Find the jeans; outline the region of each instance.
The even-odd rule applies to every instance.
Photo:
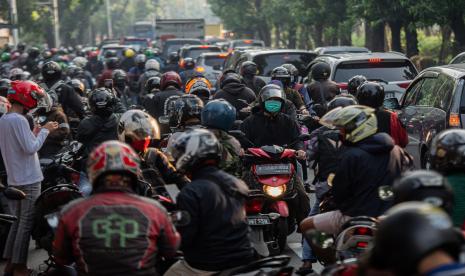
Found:
[[[304,238],[302,247],[302,261],[311,261],[312,263],[317,261],[316,257],[314,256],[311,248],[306,240]],[[311,216],[315,215],[319,213],[319,199],[316,197],[315,196],[316,199],[314,204],[310,211],[309,216]]]

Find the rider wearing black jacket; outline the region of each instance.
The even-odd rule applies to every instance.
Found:
[[[252,61],[246,61],[241,64],[240,73],[242,77],[242,82],[258,96],[260,90],[266,85],[265,81],[260,78],[256,76],[258,72],[258,68],[256,64]]]
[[[235,73],[228,73],[222,80],[220,84],[220,90],[215,93],[212,99],[224,99],[230,103],[235,109],[239,111],[244,108],[248,107],[256,98],[254,92],[243,84],[239,75]]]

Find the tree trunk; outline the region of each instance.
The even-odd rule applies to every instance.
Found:
[[[324,26],[322,25],[317,25],[313,27],[314,31],[314,35],[315,34],[313,38],[315,46],[315,47],[319,47],[323,46],[323,30]]]
[[[406,38],[406,45],[407,47],[406,52],[408,57],[411,57],[419,54],[418,43],[417,31],[415,27],[410,25],[409,21],[407,21],[404,26]]]
[[[296,31],[297,33],[297,28],[295,24],[290,24],[288,28],[288,43],[287,45],[289,49],[294,49],[296,48],[297,40],[297,36]]]
[[[441,26],[441,34],[442,38],[439,56],[438,59],[438,60],[440,64],[444,64],[447,56],[448,56],[450,48],[449,50],[450,43],[449,45],[449,43],[451,36],[451,28],[448,26]]]
[[[465,23],[463,17],[464,17],[464,13],[462,11],[456,10],[454,16],[453,14],[450,18],[451,25],[450,26],[452,30],[454,33],[455,41],[453,50],[455,55],[465,50]]]
[[[266,46],[271,46],[271,29],[269,26],[267,21],[263,18],[259,18],[258,22],[257,23],[257,29],[260,39],[264,41]],[[257,12],[262,10],[262,0],[255,0],[254,5],[255,3],[255,9]]]
[[[391,32],[391,50],[393,51],[402,52],[401,41],[401,32],[402,24],[400,20],[396,20],[394,21],[390,21],[388,22]]]
[[[280,25],[276,24],[275,25],[275,47],[278,48],[280,47],[281,35],[281,30]]]
[[[385,26],[384,22],[379,22],[381,23],[376,23],[372,24],[372,46],[371,50],[373,51],[382,52],[385,50],[385,30],[384,26]]]
[[[371,25],[369,21],[365,20],[364,28],[365,30],[365,47],[369,49],[371,49],[373,48],[373,44],[372,29]]]

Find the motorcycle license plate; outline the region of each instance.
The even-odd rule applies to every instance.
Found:
[[[248,225],[252,226],[256,226],[265,225],[271,224],[270,218],[265,216],[261,216],[259,217],[247,217]]]
[[[257,165],[256,168],[256,174],[259,175],[266,175],[285,174],[290,174],[291,170],[291,165],[289,164],[267,164],[265,165]]]

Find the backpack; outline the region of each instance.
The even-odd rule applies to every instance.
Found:
[[[53,100],[55,104],[58,104],[60,96],[57,92],[57,88],[61,86],[63,84],[65,84],[66,83],[62,80],[58,80],[53,86],[49,88],[48,87],[45,83],[41,83],[40,85],[50,96]]]

